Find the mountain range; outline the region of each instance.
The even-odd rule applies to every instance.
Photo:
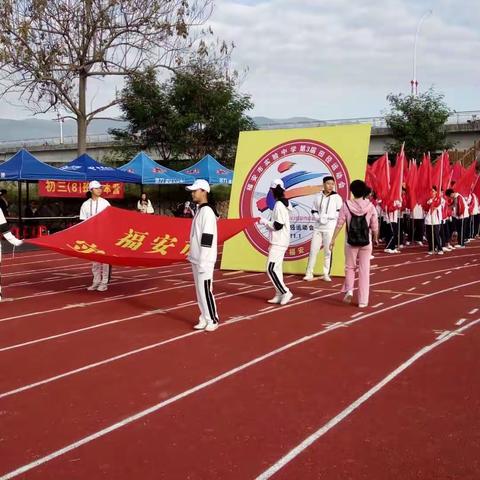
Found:
[[[60,135],[60,128],[58,122],[54,120],[46,120],[34,118],[19,120],[0,118],[0,142],[24,141],[28,140],[39,139],[58,138]],[[252,117],[257,126],[261,129],[270,126],[286,124],[316,122],[317,120],[305,117],[295,117],[284,119],[276,119],[260,116]],[[88,136],[107,134],[109,129],[116,128],[125,128],[127,124],[123,121],[98,119],[91,122],[88,129]],[[70,136],[76,136],[76,122],[72,120],[66,120],[63,124],[63,134],[65,137]]]

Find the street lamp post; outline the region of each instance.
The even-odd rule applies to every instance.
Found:
[[[57,117],[56,121],[59,123],[60,129],[60,144],[63,144],[64,142],[63,131],[63,127],[64,117],[63,119],[58,111],[57,113]]]
[[[413,78],[410,83],[411,83],[411,94],[415,96],[418,95],[418,91],[417,68],[417,46],[418,38],[420,31],[422,25],[426,18],[432,14],[434,10],[427,10],[421,18],[418,23],[415,35],[414,45],[413,68]]]

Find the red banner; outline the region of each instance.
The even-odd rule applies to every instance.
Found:
[[[83,198],[88,190],[89,181],[72,181],[42,180],[38,182],[39,187],[39,196],[48,197],[76,197]],[[119,182],[101,182],[104,186],[102,195],[104,198],[119,199],[124,199],[124,184]]]
[[[181,261],[185,261],[189,250],[190,229],[192,220],[180,218],[140,214],[136,212],[113,207],[109,207],[93,217],[70,228],[49,236],[26,240],[28,243],[56,251],[62,254],[113,265],[136,266],[158,266]],[[253,218],[246,219],[223,219],[218,221],[218,246],[255,222]]]

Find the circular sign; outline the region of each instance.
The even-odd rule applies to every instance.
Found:
[[[286,189],[285,194],[289,200],[292,210],[290,214],[290,245],[285,255],[285,260],[297,260],[308,256],[310,243],[314,228],[314,220],[311,212],[314,199],[323,189],[323,176],[333,176],[336,183],[336,190],[345,201],[348,197],[350,180],[347,169],[342,159],[331,147],[314,140],[294,140],[279,145],[265,153],[254,165],[248,174],[243,185],[239,208],[241,217],[262,217],[270,219],[275,200],[269,192],[271,180],[282,178]],[[247,237],[254,248],[263,254],[268,255],[270,231],[264,226],[254,225],[245,230]]]

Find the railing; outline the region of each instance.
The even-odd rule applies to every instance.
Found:
[[[370,124],[375,128],[387,128],[385,117],[381,116],[375,117],[367,117],[303,121],[289,121],[283,122],[279,121],[258,125],[259,129],[264,130],[282,128],[296,128],[322,126],[328,126],[348,124]],[[0,149],[8,149],[13,148],[18,149],[23,147],[27,148],[33,146],[48,149],[52,147],[59,148],[63,146],[68,147],[68,146],[75,147],[77,144],[77,136],[65,136],[62,143],[59,137],[22,139],[9,141],[0,141]],[[449,117],[446,123],[448,125],[464,125],[469,124],[476,127],[480,127],[480,110],[468,111],[456,112]],[[115,137],[109,134],[87,135],[87,144],[105,144],[115,142]]]
[[[260,125],[260,129],[293,128],[320,126],[328,126],[348,124],[370,124],[375,128],[387,128],[385,117],[381,116],[375,117],[367,117],[349,118],[325,120],[300,121],[276,122],[268,123]],[[480,113],[479,109],[474,111],[467,111],[457,112],[449,116],[446,123],[447,125],[474,124],[480,126]]]
[[[0,141],[0,149],[16,148],[20,148],[24,147],[27,148],[31,146],[40,147],[45,147],[45,149],[52,147],[63,147],[61,146],[70,147],[76,147],[77,143],[77,136],[65,136],[62,143],[60,137],[36,138],[16,140],[6,141]],[[87,144],[100,143],[110,143],[115,141],[115,137],[109,134],[99,134],[97,135],[88,135],[86,140]]]

